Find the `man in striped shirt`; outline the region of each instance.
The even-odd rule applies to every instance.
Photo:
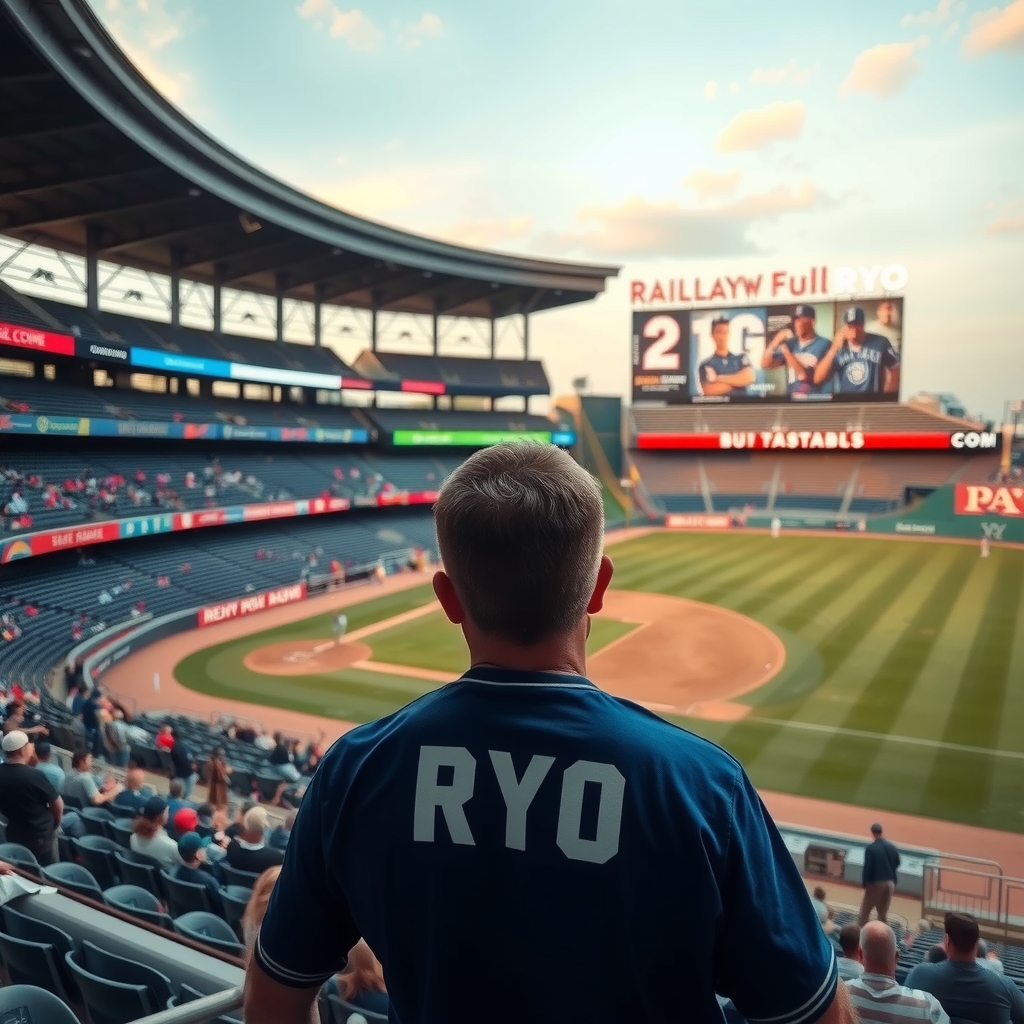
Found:
[[[924,991],[910,989],[897,983],[895,977],[898,952],[895,934],[887,924],[875,920],[865,925],[861,932],[861,953],[865,971],[861,977],[845,982],[853,1006],[863,1024],[949,1024],[950,1019],[934,996]]]

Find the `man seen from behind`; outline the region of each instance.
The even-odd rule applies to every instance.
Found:
[[[347,732],[325,755],[303,801],[247,972],[244,1015],[248,1024],[306,1024],[318,987],[343,966],[347,950],[363,937],[384,966],[393,1021],[402,1024],[552,1024],[562,1021],[721,1024],[720,993],[750,1022],[851,1024],[852,1020],[832,952],[789,853],[741,766],[723,750],[628,701],[604,693],[585,677],[590,616],[600,611],[614,568],[602,554],[603,516],[599,484],[556,446],[496,445],[473,455],[448,478],[433,509],[444,569],[434,576],[434,591],[447,617],[463,629],[472,666],[461,678],[418,699],[394,715]]]
[[[873,841],[865,850],[862,877],[864,892],[858,923],[862,926],[869,920],[872,909],[876,909],[879,920],[886,922],[889,908],[898,878],[897,870],[902,860],[896,846],[883,837],[883,826],[878,822],[871,826]]]

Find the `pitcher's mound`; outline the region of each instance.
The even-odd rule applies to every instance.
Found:
[[[263,674],[284,676],[316,674],[341,670],[356,662],[370,658],[373,651],[366,645],[355,641],[338,643],[332,640],[297,640],[278,643],[259,648],[246,655],[243,660],[244,665],[252,671]]]

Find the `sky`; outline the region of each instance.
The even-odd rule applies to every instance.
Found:
[[[1024,0],[830,0],[661,0],[483,3],[459,0],[403,0],[352,7],[334,0],[91,0],[99,17],[149,80],[206,131],[263,169],[341,209],[424,234],[479,247],[623,267],[597,301],[532,317],[531,351],[545,361],[557,393],[585,374],[593,392],[627,394],[630,374],[630,280],[758,271],[811,265],[906,265],[903,392],[953,391],[975,412],[999,420],[1005,400],[1024,398]]]

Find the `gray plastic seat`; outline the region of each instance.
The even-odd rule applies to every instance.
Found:
[[[66,1003],[50,991],[33,985],[23,984],[15,984],[0,989],[0,1019],[21,1022],[25,1024],[78,1024],[78,1019]]]
[[[183,881],[175,878],[163,869],[160,873],[163,887],[167,895],[168,906],[173,917],[177,917],[195,911],[209,913],[213,912],[208,890],[205,885]]]
[[[22,985],[36,985],[52,992],[65,1002],[70,1002],[65,983],[65,978],[59,967],[59,954],[52,944],[31,941],[0,933],[0,953],[12,983]]]
[[[109,906],[149,924],[169,930],[173,930],[173,921],[163,910],[160,901],[147,889],[129,884],[122,884],[104,890],[103,895],[104,902]]]
[[[114,853],[121,848],[111,837],[88,834],[72,842],[82,864],[94,877],[101,890],[105,890],[120,883]]]
[[[11,903],[6,903],[0,910],[4,932],[15,939],[52,946],[57,967],[67,992],[73,994],[75,990],[74,983],[64,961],[65,954],[75,948],[74,940],[69,934],[56,926],[16,910]]]
[[[89,870],[78,864],[59,862],[40,869],[43,879],[54,885],[68,889],[81,895],[102,903],[102,891],[95,878]]]
[[[21,844],[10,842],[0,843],[0,859],[25,870],[38,876],[40,871],[39,862],[31,850]]]
[[[194,911],[174,918],[174,927],[180,934],[197,942],[205,944],[226,953],[236,956],[241,956],[245,948],[239,943],[230,925],[223,919],[213,914],[199,911]]]
[[[221,889],[221,899],[224,910],[225,919],[235,932],[238,938],[242,939],[242,920],[252,894],[250,889],[243,886],[229,885]]]
[[[162,1007],[155,1003],[149,989],[144,985],[118,982],[97,975],[86,968],[80,954],[73,952],[67,954],[65,960],[74,976],[92,1024],[124,1024],[152,1014]]]
[[[227,884],[235,886],[242,886],[251,889],[259,877],[259,874],[240,870],[234,868],[225,862],[222,862],[221,866],[224,873]]]
[[[86,940],[81,945],[78,961],[85,969],[103,978],[129,984],[145,986],[149,991],[155,1004],[163,1008],[173,993],[170,979],[159,971],[143,963],[112,953]]]

